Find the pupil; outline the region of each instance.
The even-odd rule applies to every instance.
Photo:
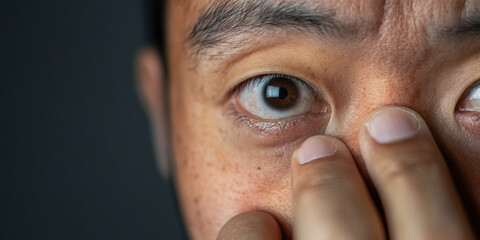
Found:
[[[279,89],[279,98],[283,100],[284,99],[288,97],[288,93],[287,89],[286,89],[282,87],[282,88]]]
[[[299,96],[298,90],[296,84],[290,79],[283,77],[278,77],[271,80],[266,86],[264,92],[264,102],[272,108],[280,110],[284,110],[289,108],[295,105]]]

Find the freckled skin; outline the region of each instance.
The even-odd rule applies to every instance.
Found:
[[[287,40],[295,42],[296,52],[321,53],[312,57],[311,65],[303,66],[307,71],[314,72],[324,78],[311,80],[329,96],[332,112],[330,122],[325,133],[342,139],[349,147],[364,177],[368,179],[358,147],[357,132],[365,116],[380,106],[391,105],[407,106],[417,111],[425,118],[448,161],[451,170],[475,227],[479,229],[480,207],[480,163],[480,137],[475,138],[463,132],[456,122],[454,111],[457,101],[463,90],[459,88],[459,82],[473,81],[472,76],[480,73],[480,46],[462,46],[456,42],[450,43],[432,37],[435,27],[456,23],[463,12],[464,1],[447,0],[415,1],[385,1],[367,0],[357,1],[317,0],[320,4],[335,11],[342,20],[348,22],[362,22],[366,34],[361,35],[361,40],[344,45],[322,46],[322,43],[300,37],[291,37]],[[238,213],[254,209],[266,210],[276,216],[281,223],[284,231],[288,234],[292,220],[290,180],[290,159],[293,152],[303,140],[316,133],[300,137],[289,145],[276,144],[275,146],[261,147],[246,130],[233,124],[233,120],[225,115],[223,104],[216,100],[226,94],[227,83],[214,81],[224,69],[216,69],[214,64],[196,68],[184,44],[189,31],[203,9],[211,0],[197,1],[170,1],[168,8],[168,57],[173,148],[175,159],[175,176],[183,213],[191,236],[195,239],[215,239],[220,227]],[[282,49],[274,50],[267,56],[255,55],[259,58],[274,59]],[[325,53],[331,57],[328,62],[321,60]],[[246,64],[243,68],[254,67]]]

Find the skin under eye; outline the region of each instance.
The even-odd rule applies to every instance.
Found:
[[[247,112],[257,118],[267,120],[275,120],[289,118],[314,112],[315,108],[316,96],[312,89],[304,82],[294,77],[283,75],[262,75],[249,80],[240,88],[237,97],[238,104]]]
[[[480,82],[477,82],[464,93],[457,106],[456,113],[458,119],[460,123],[464,128],[473,133],[480,135]]]

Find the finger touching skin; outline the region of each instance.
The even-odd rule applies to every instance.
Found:
[[[348,149],[339,139],[323,136],[313,136],[305,141],[292,159],[292,180],[294,219],[293,234],[295,240],[328,239],[366,239],[370,240],[385,239],[385,235],[379,215]]]
[[[282,240],[281,230],[277,222],[273,216],[265,212],[261,211],[252,211],[248,212],[242,213],[234,217],[225,224],[220,231],[216,240]]]
[[[406,108],[394,107],[385,107],[378,110],[371,115],[359,132],[360,149],[370,176],[380,196],[386,215],[390,239],[474,239],[472,231],[465,215],[464,210],[449,173],[445,162],[425,122],[418,113]]]

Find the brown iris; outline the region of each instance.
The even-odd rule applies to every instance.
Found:
[[[283,77],[275,77],[265,86],[264,91],[264,101],[271,107],[280,110],[285,110],[295,105],[298,99],[299,95],[298,89],[296,84],[291,79]]]

